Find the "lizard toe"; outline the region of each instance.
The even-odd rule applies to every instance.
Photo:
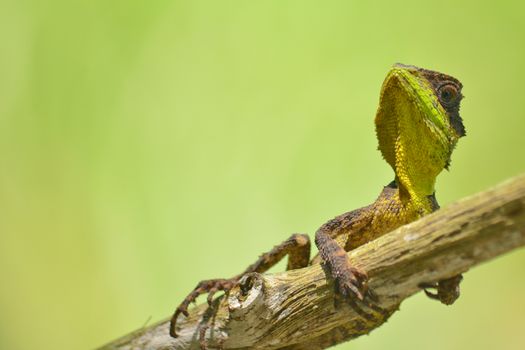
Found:
[[[463,279],[462,275],[458,275],[447,279],[441,280],[436,283],[423,283],[418,286],[422,288],[427,296],[432,299],[437,300],[446,305],[451,305],[459,298],[460,294],[460,283]],[[434,289],[436,290],[435,294],[427,289]]]
[[[177,337],[176,328],[177,320],[181,312],[185,317],[189,316],[188,308],[191,303],[195,302],[200,295],[208,293],[207,300],[208,305],[212,305],[214,295],[219,291],[223,291],[227,294],[236,284],[239,278],[237,276],[230,279],[216,279],[200,281],[192,291],[182,302],[175,311],[171,319],[170,326],[170,335],[175,338]]]

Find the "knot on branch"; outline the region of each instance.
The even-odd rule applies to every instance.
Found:
[[[228,307],[231,319],[238,321],[243,320],[246,314],[255,311],[254,309],[263,304],[264,292],[264,285],[262,276],[258,273],[250,273],[245,275],[239,280],[238,287],[233,289],[228,296]]]

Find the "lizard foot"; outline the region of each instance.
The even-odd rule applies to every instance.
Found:
[[[206,280],[199,282],[193,290],[182,302],[176,309],[171,319],[170,326],[170,335],[175,338],[177,337],[176,329],[176,325],[178,317],[181,313],[187,317],[189,316],[188,309],[189,304],[195,301],[202,294],[208,293],[207,299],[208,305],[211,306],[215,293],[219,291],[223,291],[227,294],[236,284],[240,280],[238,276],[228,279],[218,279]],[[202,345],[202,338],[201,343]]]
[[[351,266],[346,260],[334,267],[332,275],[334,279],[335,291],[335,303],[336,309],[342,300],[343,301],[349,304],[355,312],[365,319],[371,320],[375,318],[374,314],[367,313],[363,308],[361,304],[363,304],[374,311],[382,313],[383,309],[373,303],[378,301],[377,296],[368,287],[368,277],[366,273],[358,269]]]
[[[464,276],[458,275],[447,279],[441,280],[436,283],[423,283],[418,286],[423,289],[425,293],[429,298],[437,300],[446,305],[451,305],[459,298],[460,294],[460,289],[459,285]],[[430,289],[435,289],[437,293],[433,293],[427,290]]]

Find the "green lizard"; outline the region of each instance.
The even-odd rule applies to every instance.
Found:
[[[218,291],[229,292],[244,274],[252,272],[263,273],[288,254],[287,270],[301,268],[313,263],[323,263],[334,283],[337,300],[345,300],[358,312],[366,318],[358,304],[363,303],[372,307],[373,293],[367,289],[367,274],[350,265],[346,252],[351,250],[403,225],[413,221],[438,209],[438,205],[434,195],[434,187],[437,175],[444,169],[448,169],[452,152],[459,138],[466,134],[459,112],[462,84],[456,79],[448,75],[412,66],[395,64],[388,73],[382,86],[379,106],[375,120],[379,149],[396,174],[394,180],[384,188],[375,202],[365,207],[342,214],[327,222],[318,229],[314,240],[319,250],[319,255],[310,261],[310,241],[307,235],[295,234],[262,256],[242,273],[229,279],[214,279],[200,282],[176,309],[171,321],[170,334],[176,338],[176,321],[181,313],[188,316],[187,308],[199,295],[207,293],[210,306],[214,295]],[[449,279],[422,285],[428,296],[451,305],[459,296],[460,275]],[[438,291],[432,294],[427,288],[434,288]]]

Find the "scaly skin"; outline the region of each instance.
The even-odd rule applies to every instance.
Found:
[[[316,232],[315,241],[320,253],[309,263],[323,263],[329,275],[333,278],[337,301],[346,301],[368,321],[380,324],[391,314],[392,310],[382,310],[373,305],[373,293],[367,289],[367,274],[350,265],[346,252],[432,212],[439,208],[434,195],[435,179],[443,169],[448,169],[452,152],[459,138],[466,134],[459,112],[462,84],[451,76],[417,67],[395,64],[389,72],[382,86],[379,106],[375,120],[379,148],[384,158],[394,171],[395,179],[385,187],[375,202],[368,206],[342,214],[322,225]],[[176,338],[176,322],[180,313],[187,315],[187,306],[201,294],[209,293],[208,298],[210,305],[215,292],[221,290],[227,293],[244,274],[252,272],[263,273],[285,256],[289,256],[287,270],[308,266],[310,251],[310,243],[307,235],[294,234],[287,240],[259,258],[242,273],[230,279],[201,281],[176,310],[171,321],[170,334]],[[428,296],[450,305],[458,298],[461,276],[454,276],[446,280],[426,283],[420,288],[437,288],[436,294],[425,290]],[[377,312],[373,317],[362,310],[361,304]],[[201,347],[205,348],[207,344],[201,338]]]

